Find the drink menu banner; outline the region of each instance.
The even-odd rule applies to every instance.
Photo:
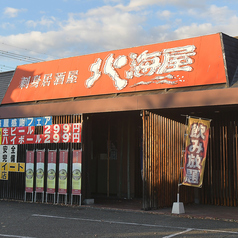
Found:
[[[44,170],[45,154],[45,150],[37,150],[36,156],[37,155],[36,172],[36,192],[44,192]]]
[[[81,183],[82,165],[82,150],[74,150],[73,152],[73,156],[72,173],[72,195],[81,195]]]
[[[28,193],[32,193],[33,191],[34,174],[34,151],[27,151],[26,154],[26,180],[25,191]]]
[[[59,188],[58,189],[58,193],[61,194],[67,194],[67,185],[68,167],[68,150],[60,150],[59,167],[59,175],[58,180],[59,178],[58,184]]]
[[[49,150],[48,153],[48,161],[47,178],[47,193],[53,194],[55,193],[56,177],[56,151],[54,150]]]
[[[43,129],[43,133],[38,135],[36,129],[39,124],[40,118],[37,123],[35,123],[37,120],[33,118],[31,119],[34,121],[33,126],[27,126],[33,123],[24,123],[25,126],[15,127],[6,127],[0,128],[0,145],[10,145],[31,144],[54,143],[81,143],[81,127],[82,127],[81,123],[76,123],[56,124],[52,124],[52,118],[47,117],[48,119],[47,123],[51,123],[48,125],[40,125]],[[10,123],[10,119],[9,122],[2,125],[8,126],[15,125],[19,125],[20,119],[14,124]],[[24,122],[28,122],[27,118]],[[44,120],[41,121],[44,122]]]

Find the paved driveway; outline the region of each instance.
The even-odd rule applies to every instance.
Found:
[[[195,219],[158,214],[154,214],[140,211],[123,211],[119,210],[95,208],[83,206],[81,207],[35,203],[29,203],[10,201],[0,201],[0,237],[30,237],[55,237],[59,238],[72,237],[137,237],[214,237],[238,237],[238,223],[219,220],[215,220]]]

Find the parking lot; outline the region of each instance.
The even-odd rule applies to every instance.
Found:
[[[26,237],[30,238],[35,237],[122,237],[238,237],[238,223],[221,220],[203,219],[190,218],[140,211],[112,209],[84,206],[70,206],[23,202],[9,201],[0,201],[0,237]]]

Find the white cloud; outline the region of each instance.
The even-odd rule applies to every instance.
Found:
[[[35,49],[39,52],[43,52],[60,58],[91,53],[96,53],[102,51],[112,50],[168,41],[221,32],[232,35],[238,35],[237,29],[233,26],[238,26],[238,17],[230,10],[226,7],[218,7],[214,5],[205,7],[203,0],[197,1],[179,0],[131,0],[128,5],[122,5],[122,1],[115,0],[115,3],[120,5],[111,6],[107,5],[89,10],[83,13],[69,14],[67,21],[60,21],[56,18],[43,16],[40,20],[30,20],[25,23],[31,27],[35,27],[36,31],[2,37],[0,35],[0,42],[8,42],[8,44],[23,48]],[[167,21],[166,24],[161,25],[156,15],[150,7],[149,11],[146,7],[155,5],[164,4],[165,2],[177,4],[181,4],[178,11],[167,8],[157,8],[160,17]],[[200,4],[200,8],[195,8],[195,4]],[[186,21],[186,14],[189,15],[189,21]],[[187,5],[190,1],[191,8]],[[113,0],[105,0],[107,1],[114,2]],[[44,28],[44,32],[39,31]],[[152,21],[153,26],[149,25]],[[149,17],[151,21],[148,22]],[[149,27],[144,28],[145,25]]]
[[[153,5],[157,5],[162,4],[160,3],[166,1],[164,0],[131,0],[128,5],[120,4],[116,5],[115,7],[123,11],[127,12],[136,11],[140,11],[144,9],[149,6]]]
[[[104,0],[104,3],[108,4],[109,3],[121,3],[122,5],[122,0]],[[124,0],[124,2],[125,2],[125,1]]]
[[[234,16],[234,12],[232,10],[228,9],[229,8],[225,6],[223,7],[218,7],[214,5],[211,5],[208,11],[208,15],[213,22],[217,24],[222,24],[226,22],[228,18],[229,19],[233,14]]]
[[[44,26],[48,28],[51,28],[49,27],[55,24],[57,24],[56,19],[57,18],[52,17],[48,18],[44,16],[40,19],[42,20],[36,21],[30,20],[26,22],[26,25],[29,27],[37,28],[35,27],[40,26]]]
[[[233,26],[238,25],[238,17],[236,16],[232,16],[225,22],[222,24],[213,24],[209,22],[201,24],[193,23],[189,25],[180,27],[174,31],[176,36],[176,38],[180,39],[182,38],[186,38],[198,36],[215,33],[222,32],[231,36],[237,36],[238,34],[238,30]]]
[[[214,33],[214,29],[211,23],[207,23],[201,24],[192,23],[192,24],[187,26],[183,26],[174,31],[176,36],[176,38],[180,39],[183,38],[195,37],[196,36],[205,35],[209,33]]]
[[[68,40],[80,42],[85,42],[92,45],[97,44],[97,47],[100,46],[99,48],[107,50],[121,48],[135,44],[135,38],[137,42],[142,36],[140,36],[142,29],[139,25],[146,20],[136,15],[130,14],[126,12],[122,12],[114,7],[107,6],[100,8],[91,10],[86,13],[79,16],[71,15],[67,23],[62,28],[63,31],[66,32]]]
[[[174,32],[176,36],[176,38],[186,38],[190,37],[203,35],[216,33],[219,32],[223,32],[232,36],[234,36],[238,35],[238,31],[235,26],[238,24],[238,17],[233,10],[229,9],[227,6],[219,7],[215,5],[211,5],[202,11],[195,9],[191,9],[188,11],[189,15],[195,17],[194,22],[197,20],[195,19],[199,19],[203,22],[201,23],[192,23],[188,25],[184,25],[177,28]]]
[[[180,13],[182,14],[186,14],[186,13],[190,16],[194,17],[196,19],[205,19],[215,23],[216,24],[221,24],[222,22],[226,22],[231,16],[235,14],[234,10],[229,9],[227,6],[219,7],[215,5],[211,5],[200,9],[192,8],[185,12]]]
[[[7,22],[5,22],[0,25],[2,29],[6,29],[15,28],[15,25],[11,23]]]
[[[8,7],[4,9],[4,14],[6,17],[13,18],[17,17],[19,12],[23,12],[27,10],[25,9],[19,9]]]
[[[124,11],[139,11],[153,5],[161,7],[168,6],[175,6],[179,8],[187,8],[185,9],[192,8],[203,8],[206,1],[207,0],[198,0],[200,1],[190,0],[130,0],[129,4],[127,5],[119,4],[115,7],[117,7]]]
[[[172,12],[168,10],[163,10],[165,11],[161,11],[157,12],[157,14],[158,18],[166,20],[168,20],[172,17],[173,13]]]
[[[130,9],[136,9],[147,6],[155,4],[159,4],[159,3],[164,1],[152,0],[131,0],[128,6],[126,6]]]
[[[91,10],[86,13],[77,15],[73,14],[69,15],[67,22],[62,22],[59,25],[59,30],[42,32],[38,31],[35,31],[28,33],[8,36],[0,38],[0,42],[8,42],[9,44],[24,48],[32,49],[36,49],[41,52],[48,52],[48,54],[56,55],[60,58],[103,51],[112,50],[140,45],[146,43],[146,36],[141,26],[145,19],[140,17],[140,16],[121,11],[115,8],[109,6]],[[40,19],[42,20],[37,22],[33,21],[28,21],[28,24],[35,27],[41,24],[49,25],[54,23],[54,19]]]

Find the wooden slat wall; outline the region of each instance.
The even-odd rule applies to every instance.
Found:
[[[171,206],[176,201],[176,197],[180,173],[180,167],[183,144],[185,126],[180,123],[144,110],[143,115],[143,190],[143,209],[153,209],[161,207]],[[180,199],[185,203],[194,202],[194,193],[191,187],[180,187]]]
[[[212,121],[210,134],[210,138],[208,148],[207,160],[204,180],[203,187],[200,194],[201,203],[206,204],[220,205],[229,206],[238,206],[238,159],[237,155],[238,151],[238,120],[236,113],[229,114],[223,115],[219,115]]]
[[[179,175],[180,162],[182,146],[182,142],[184,133],[184,125],[170,119],[145,111],[143,117],[143,129],[144,139],[143,146],[144,150],[143,154],[144,158],[144,192],[143,209],[149,209],[167,206],[171,206],[176,199],[177,187]],[[198,192],[198,198],[201,204],[205,204],[229,206],[238,206],[238,114],[235,110],[233,113],[218,113],[210,118],[213,118],[211,125],[207,156],[203,185],[201,189],[197,189],[184,186],[180,186],[180,201],[187,203],[194,203],[194,194]]]

